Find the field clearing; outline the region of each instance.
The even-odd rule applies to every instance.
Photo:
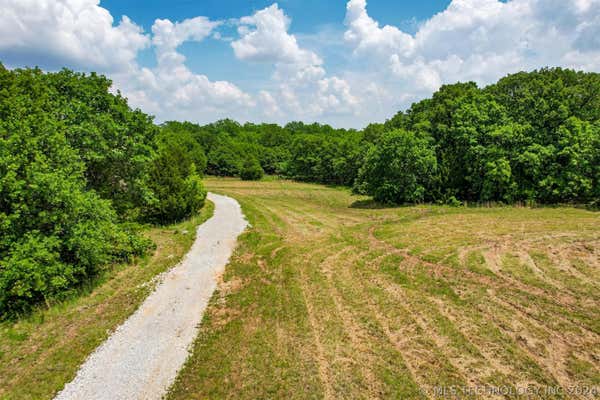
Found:
[[[176,225],[148,229],[146,234],[156,243],[156,250],[133,265],[121,265],[110,267],[87,288],[82,289],[82,294],[67,301],[40,309],[29,316],[15,322],[0,323],[0,400],[28,399],[51,399],[68,382],[73,379],[80,366],[91,352],[107,338],[111,332],[132,314],[154,288],[154,278],[176,264],[187,253],[195,238],[195,227],[212,216],[214,207],[209,201],[199,215]]]
[[[207,179],[208,190],[238,199],[252,226],[241,238],[240,244],[207,311],[192,355],[169,394],[171,399],[208,398],[212,399],[299,398],[454,398],[448,391],[442,396],[440,390],[459,389],[457,398],[519,398],[516,390],[539,387],[538,395],[527,398],[587,398],[569,391],[600,385],[600,213],[572,208],[459,208],[428,206],[374,209],[365,198],[350,195],[347,190],[284,181],[242,182],[231,179]],[[486,386],[506,391],[495,396],[487,392],[464,396],[460,389],[476,390]],[[543,392],[549,387],[557,393]]]

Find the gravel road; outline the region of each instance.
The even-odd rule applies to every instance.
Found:
[[[55,398],[60,400],[103,399],[142,399],[147,400],[160,399],[173,381],[188,355],[188,350],[198,332],[198,328],[207,304],[217,285],[216,278],[224,269],[235,247],[237,238],[248,225],[236,200],[228,197],[209,193],[208,198],[215,203],[214,216],[197,228],[197,237],[190,251],[180,263],[165,274],[155,290],[132,316],[128,319],[98,348],[92,353],[81,367],[76,376]]]

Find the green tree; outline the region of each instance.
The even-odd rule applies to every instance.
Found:
[[[90,190],[86,177],[87,168],[79,151],[73,148],[65,133],[69,124],[48,110],[55,100],[53,91],[48,86],[39,70],[25,70],[9,71],[0,67],[0,201],[0,319],[28,311],[36,303],[64,298],[81,282],[94,276],[104,265],[123,260],[143,253],[149,245],[148,241],[139,237],[135,232],[120,223],[110,201],[101,199],[94,190]]]
[[[150,187],[154,194],[154,198],[144,210],[144,216],[148,221],[163,225],[182,220],[198,212],[204,204],[207,193],[202,184],[200,176],[196,173],[196,167],[190,154],[184,146],[176,140],[161,147],[150,168]]]
[[[400,130],[396,130],[384,134],[376,145],[369,150],[366,156],[364,165],[360,170],[355,186],[356,191],[373,196],[375,200],[386,203],[392,203],[396,204],[421,202],[429,198],[428,191],[435,183],[437,168],[435,153],[426,137],[421,137],[412,132]]]
[[[219,142],[208,154],[207,172],[211,175],[222,176],[238,176],[242,165],[243,156],[237,144],[231,139],[227,138],[219,139]]]
[[[241,180],[259,180],[263,178],[264,172],[260,164],[256,159],[252,158],[248,158],[244,163],[240,173]]]
[[[153,156],[154,148],[154,138],[158,131],[151,117],[138,110],[133,110],[127,105],[127,100],[118,93],[114,94],[109,90],[112,84],[110,80],[94,73],[87,75],[66,70],[55,73],[42,74],[41,71],[35,70],[36,79],[44,86],[44,92],[49,96],[49,100],[42,103],[43,111],[61,123],[70,146],[77,150],[85,166],[85,175],[88,187],[95,190],[100,196],[111,201],[120,216],[132,219],[139,215],[138,210],[152,197],[146,185],[148,166]]]
[[[169,125],[164,125],[157,137],[157,145],[160,147],[169,146],[175,144],[181,147],[188,155],[191,160],[195,164],[196,171],[199,175],[203,175],[207,167],[207,158],[203,148],[193,136],[190,131],[183,129],[182,130],[174,129]]]

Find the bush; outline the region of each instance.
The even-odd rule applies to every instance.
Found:
[[[259,162],[255,159],[248,159],[244,164],[240,173],[241,180],[259,180],[263,178],[264,172]]]
[[[195,165],[183,146],[178,143],[170,143],[161,148],[150,169],[150,181],[149,185],[154,194],[154,198],[144,210],[144,214],[147,221],[164,225],[182,220],[198,212],[204,204],[207,193],[203,186],[200,176],[196,172]]]
[[[433,185],[437,168],[435,153],[426,138],[417,137],[414,133],[401,130],[397,130],[383,134],[377,145],[371,148],[366,155],[365,162],[359,173],[355,187],[355,191],[371,195],[377,202],[398,204],[420,202],[426,199],[427,190]]]
[[[459,207],[463,205],[463,203],[454,196],[450,196],[450,197],[446,199],[445,204],[452,207]]]
[[[0,234],[0,314],[2,319],[26,312],[36,303],[65,298],[79,284],[97,274],[104,265],[126,260],[135,255],[142,255],[149,246],[150,242],[118,223],[116,215],[109,202],[101,199],[93,191],[85,191],[84,180],[62,174],[58,171],[38,172],[38,165],[21,164],[20,168],[29,184],[21,186],[19,181],[2,180],[2,189],[12,194],[3,198],[11,200],[4,203],[1,217],[3,229]],[[43,157],[38,155],[38,162]],[[27,218],[21,217],[26,212]]]

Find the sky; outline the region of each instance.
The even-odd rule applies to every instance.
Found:
[[[483,87],[510,73],[556,66],[600,72],[600,0],[430,0],[412,1],[388,0],[210,0],[0,0],[0,60],[7,68],[38,67],[52,72],[65,67],[80,71],[102,73],[113,80],[113,87],[129,99],[129,104],[155,116],[157,121],[178,120],[208,123],[225,117],[240,121],[285,123],[294,120],[327,123],[337,127],[361,128],[372,122],[381,122],[436,91],[441,85],[461,81],[474,81]]]

